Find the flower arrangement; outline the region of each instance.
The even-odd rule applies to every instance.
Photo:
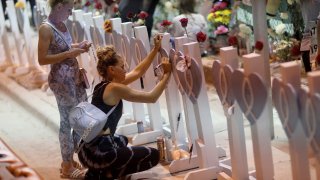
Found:
[[[230,6],[230,2],[227,0],[214,0],[213,3],[211,10],[207,17],[208,22],[211,22],[209,26],[210,29],[214,32],[214,36],[225,34],[227,34],[229,31],[228,27],[231,19],[231,16],[232,12],[229,6]]]
[[[286,39],[286,38],[279,41],[274,42],[273,46],[274,46],[273,52],[276,56],[277,60],[281,62],[286,62],[291,61],[296,59],[293,59],[300,55],[300,48],[299,43],[296,39],[292,38]]]
[[[285,24],[282,23],[280,24],[275,27],[275,31],[278,35],[282,35],[286,32],[285,28],[286,28]]]
[[[176,0],[159,0],[159,2],[156,7],[153,18],[154,20],[154,26],[153,33],[162,32],[167,29],[165,28],[161,25],[164,19],[170,20],[179,15],[179,11],[177,7],[178,5]]]
[[[168,20],[163,20],[161,24],[160,23],[161,27],[165,28],[164,29],[164,32],[168,32],[167,31],[170,25],[172,25],[172,22]]]
[[[105,20],[103,28],[106,33],[112,33],[112,24],[110,20],[108,19],[106,20]]]

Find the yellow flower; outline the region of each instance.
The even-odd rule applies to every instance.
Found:
[[[230,21],[230,19],[228,17],[226,18],[222,16],[215,18],[214,21],[216,23],[222,23],[226,25],[228,25]]]
[[[25,3],[23,1],[19,1],[15,3],[15,8],[19,8],[24,9],[25,7]]]
[[[210,22],[214,22],[214,13],[209,13],[207,17],[207,20]]]
[[[112,33],[112,24],[110,20],[108,18],[106,21],[105,19],[104,26],[103,27],[106,33]]]
[[[231,14],[231,10],[227,9],[226,9],[222,11],[222,15],[226,16],[230,16]]]
[[[231,10],[226,9],[221,11],[216,11],[215,14],[217,16],[227,16],[227,17],[231,15]]]

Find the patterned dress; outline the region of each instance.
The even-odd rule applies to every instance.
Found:
[[[53,92],[55,96],[57,103],[60,115],[60,122],[59,139],[61,152],[63,161],[71,161],[74,151],[74,146],[73,139],[71,135],[71,129],[68,118],[71,108],[81,102],[86,100],[87,98],[86,92],[80,80],[79,71],[79,66],[76,58],[70,58],[57,63],[51,65],[51,70],[49,74],[48,81],[49,87]],[[58,32],[52,27],[53,35],[53,39],[49,46],[48,54],[56,54],[68,51],[72,41],[70,33],[68,31],[64,32]],[[60,37],[63,35],[65,37]]]
[[[128,139],[124,136],[114,134],[118,123],[122,113],[122,101],[120,101],[114,111],[109,115],[108,120],[103,130],[109,129],[111,134],[105,135],[101,135],[92,140],[90,143],[85,144],[78,154],[80,162],[89,169],[86,175],[85,179],[95,180],[104,179],[112,179],[121,177],[130,174],[146,170],[151,168],[157,165],[159,161],[159,153],[157,149],[140,146],[134,146],[128,147]],[[106,105],[103,101],[103,92],[108,83],[102,82],[97,84],[95,88],[91,103],[106,113],[110,111],[113,106]]]

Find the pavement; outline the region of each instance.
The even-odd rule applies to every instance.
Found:
[[[34,126],[31,125],[21,129],[10,132],[6,132],[6,127],[2,126],[4,129],[2,134],[0,133],[1,136],[21,136],[32,139],[28,141],[34,147],[41,149],[42,143],[53,146],[52,152],[43,150],[43,156],[53,154],[59,155],[59,144],[57,140],[59,125],[59,114],[54,96],[50,95],[40,89],[28,90],[20,85],[12,78],[1,72],[0,73],[0,91],[6,95],[18,105],[13,106],[13,111],[6,112],[5,110],[8,106],[4,105],[0,108],[0,115],[6,114],[3,119],[15,113],[14,108],[16,106],[20,106],[26,111],[30,113],[35,122],[41,124]],[[275,175],[275,180],[285,180],[292,179],[288,142],[276,112],[273,109],[274,123],[274,128],[275,136],[273,141],[272,139],[272,151]],[[208,80],[207,85],[207,89],[212,119],[214,130],[213,134],[216,140],[216,144],[223,148],[226,152],[228,157],[230,157],[228,140],[227,123],[218,97],[213,86]],[[54,161],[35,165],[34,167],[44,179],[59,179],[59,175],[60,157],[55,157]],[[254,165],[251,135],[251,130],[248,121],[244,120],[247,154],[250,171],[254,169]],[[157,174],[156,179],[183,179],[186,172],[171,175],[168,171],[168,165],[159,165],[151,171]],[[18,155],[21,155],[25,161],[34,164],[32,161],[37,161],[41,162],[45,159],[37,159],[38,154],[32,153],[35,149],[23,149],[27,152],[14,148]],[[36,129],[44,133],[48,132],[50,136],[41,140],[33,137],[30,137],[23,133],[19,133],[15,131],[28,132],[30,133]],[[207,58],[203,60],[205,73],[208,74],[208,70],[213,59]],[[310,161],[311,173],[312,180],[316,180],[314,167],[312,161]],[[19,121],[28,121],[28,119],[19,119],[19,117],[14,117],[18,119],[17,124],[3,123],[6,126],[15,126],[20,123]],[[159,99],[161,105],[163,101],[165,97],[162,95]],[[4,138],[4,140],[10,141],[10,138]],[[160,105],[162,110],[166,107]],[[10,145],[12,143],[6,142]]]

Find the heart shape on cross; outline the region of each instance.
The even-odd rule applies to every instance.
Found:
[[[298,106],[297,95],[295,90],[291,84],[287,84],[283,82],[277,78],[274,78],[272,82],[272,97],[274,105],[278,113],[284,129],[289,139],[295,130],[298,119],[299,113]]]
[[[319,162],[320,162],[320,127],[316,127],[320,125],[320,97],[319,93],[313,94],[308,93],[305,89],[301,89],[298,94],[299,99],[300,115],[301,123],[303,127],[305,133],[308,139],[308,142],[310,145]]]
[[[233,71],[233,69],[228,65],[222,66],[220,61],[219,60],[215,60],[212,66],[212,71],[213,83],[215,87],[220,100],[222,104],[223,105],[227,104],[225,105],[231,106],[234,102],[235,99],[231,89],[231,78]]]
[[[132,36],[131,41],[130,47],[134,62],[135,62],[135,65],[137,65],[146,57],[147,57],[148,54],[143,42],[139,39],[137,39],[133,37]]]
[[[90,26],[90,33],[92,40],[94,48],[97,49],[97,47],[102,46],[103,46],[103,41],[102,36],[98,28],[93,26]]]
[[[115,46],[115,37],[113,32],[111,33],[104,33],[104,37],[105,39],[106,45],[111,45]]]
[[[73,43],[78,43],[83,41],[84,37],[84,29],[80,23],[79,21],[69,21],[71,22],[70,26],[71,26],[69,30],[70,30],[73,41]],[[67,22],[69,22],[68,20]]]
[[[183,94],[185,93],[183,89],[177,73],[177,69],[173,67],[176,67],[177,60],[178,56],[182,55],[182,52],[177,52],[173,49],[170,49],[169,57],[169,61],[170,61],[173,68],[172,67],[172,72],[174,79],[181,94],[181,95],[185,95]]]
[[[235,98],[244,114],[249,121],[251,125],[255,123],[258,119],[263,111],[264,108],[266,103],[268,94],[267,92],[267,88],[262,79],[260,75],[256,73],[252,73],[247,76],[244,74],[242,70],[236,70],[232,73],[231,80],[231,88]]]
[[[159,51],[159,52],[156,57],[156,61],[154,61],[155,63],[154,70],[158,72],[156,73],[155,71],[155,76],[161,75],[161,78],[164,73],[163,69],[161,68],[159,68],[162,62],[162,58],[165,57],[165,58],[169,58],[169,56],[167,52],[164,48],[160,48]]]
[[[130,42],[129,38],[125,35],[121,35],[121,41],[120,45],[121,43],[120,51],[122,56],[124,60],[124,63],[125,69],[128,73],[129,72],[131,65],[131,57],[132,59],[131,55],[130,46]]]
[[[193,58],[186,56],[185,56],[180,52],[178,52],[176,56],[174,56],[172,60],[170,57],[173,67],[173,73],[176,78],[176,82],[177,80],[181,86],[181,89],[179,89],[181,93],[181,94],[185,93],[194,105],[196,103],[202,86],[202,78],[200,69],[198,64],[196,60]],[[186,64],[186,68],[183,70],[178,70],[176,66],[180,64]]]

